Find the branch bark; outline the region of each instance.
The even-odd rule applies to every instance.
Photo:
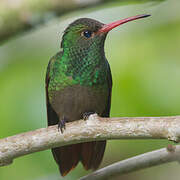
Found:
[[[62,133],[57,130],[57,125],[46,128],[38,129],[34,131],[28,132],[5,138],[0,140],[0,166],[8,165],[8,164],[12,163],[13,159],[21,156],[35,152],[45,150],[54,147],[56,147],[83,142],[87,142],[96,140],[115,139],[165,139],[171,140],[176,142],[180,141],[180,116],[162,117],[140,117],[134,118],[130,117],[114,118],[101,118],[95,114],[90,116],[87,121],[81,120],[69,123],[66,124],[66,130]]]
[[[162,164],[175,161],[179,161],[180,159],[180,145],[174,146],[170,145],[166,148],[163,148],[158,150],[142,154],[125,160],[115,163],[104,168],[98,170],[88,175],[81,178],[79,179],[82,180],[98,180],[109,179],[113,177],[119,176],[123,174],[146,168]]]

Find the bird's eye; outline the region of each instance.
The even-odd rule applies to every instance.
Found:
[[[87,38],[90,38],[92,36],[93,32],[88,30],[86,30],[82,32],[83,36]]]

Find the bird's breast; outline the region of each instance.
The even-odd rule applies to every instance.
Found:
[[[79,85],[74,85],[66,87],[63,90],[54,92],[53,95],[51,103],[54,109],[60,118],[64,116],[68,121],[72,121],[77,120],[82,118],[83,113],[88,112],[95,112],[99,114],[100,115],[102,114],[105,108],[107,102],[108,94],[108,90],[104,86],[100,86],[92,87],[84,86],[77,84]]]

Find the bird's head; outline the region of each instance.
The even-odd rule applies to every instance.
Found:
[[[93,45],[98,46],[104,46],[104,43],[107,33],[114,28],[118,26],[127,22],[142,18],[144,18],[149,16],[151,15],[142,14],[144,15],[139,15],[120,20],[113,22],[114,23],[104,24],[102,23],[93,19],[87,18],[81,18],[77,20],[76,20],[67,27],[64,33],[62,40],[61,46],[63,49],[66,48],[70,48],[75,47],[79,48],[88,49]]]

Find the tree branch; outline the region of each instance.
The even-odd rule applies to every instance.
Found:
[[[114,177],[131,172],[142,169],[158,165],[174,161],[179,161],[180,159],[180,145],[175,146],[169,145],[169,147],[168,148],[164,148],[154,151],[146,153],[127,159],[113,164],[98,170],[88,175],[81,178],[79,179],[82,180],[101,180],[110,178]]]
[[[8,165],[12,162],[14,158],[18,157],[35,152],[45,150],[54,147],[56,147],[83,142],[87,142],[95,140],[116,139],[154,139],[166,139],[178,142],[180,139],[180,116],[164,117],[140,117],[134,118],[130,117],[114,118],[101,118],[95,114],[90,116],[87,121],[81,120],[69,123],[66,124],[66,130],[62,133],[57,130],[57,125],[46,128],[39,129],[34,131],[28,132],[5,138],[0,140],[0,166]]]
[[[34,0],[36,1],[28,0],[1,0],[0,7],[0,42],[5,40],[21,32],[32,29],[34,27],[39,24],[41,24],[56,16],[57,15],[62,15],[70,11],[86,7],[94,6],[101,2],[102,4],[103,0],[84,0],[86,1],[78,0]]]

